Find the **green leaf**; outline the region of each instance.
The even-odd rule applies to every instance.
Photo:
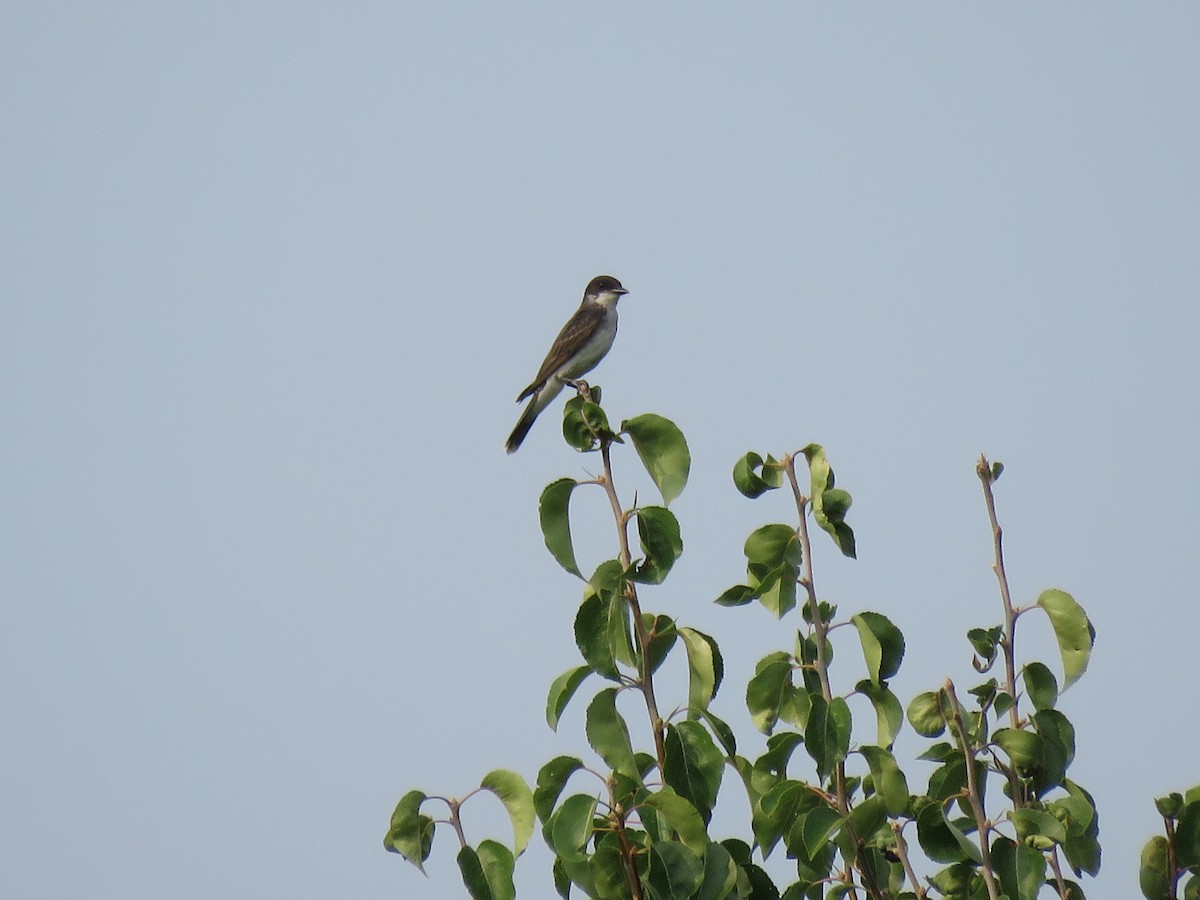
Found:
[[[558,563],[568,572],[582,578],[574,554],[568,513],[570,497],[578,482],[570,478],[562,478],[548,485],[542,492],[539,503],[539,517],[546,546]]]
[[[1185,804],[1180,814],[1176,825],[1175,840],[1177,861],[1180,868],[1188,868],[1200,866],[1200,800],[1193,800]]]
[[[554,758],[540,768],[537,781],[538,786],[533,795],[534,806],[538,817],[544,824],[551,816],[555,804],[570,776],[584,767],[582,761],[577,757],[564,755]]]
[[[657,414],[644,414],[622,422],[621,431],[630,436],[635,449],[662,496],[665,506],[681,494],[687,482],[690,469],[691,459],[687,444],[683,434],[673,422]]]
[[[664,781],[696,809],[706,824],[710,819],[724,771],[724,757],[705,727],[698,722],[688,720],[668,725],[665,740],[665,767],[663,773]]]
[[[1000,881],[1003,893],[1014,900],[1036,900],[1046,878],[1046,859],[1041,851],[1023,843],[1016,844],[1007,838],[1001,836],[993,842],[991,850],[993,864]]]
[[[679,637],[683,640],[687,657],[689,674],[688,705],[690,719],[698,716],[700,711],[706,709],[718,690],[723,678],[723,659],[716,642],[710,635],[688,627],[680,627],[678,631]]]
[[[705,822],[695,807],[667,785],[659,791],[649,795],[642,800],[642,805],[656,810],[673,830],[677,833],[681,841],[695,853],[702,854],[708,842]]]
[[[701,883],[694,896],[694,900],[729,900],[737,897],[736,887],[738,868],[729,852],[720,843],[710,842],[705,850],[704,859],[704,868]]]
[[[1082,607],[1066,592],[1056,589],[1048,589],[1039,596],[1037,603],[1049,617],[1058,643],[1063,664],[1065,679],[1063,687],[1064,691],[1083,675],[1086,670],[1094,642],[1095,631]]]
[[[653,900],[678,900],[691,897],[699,887],[704,874],[704,863],[700,853],[682,844],[668,840],[654,842],[650,847],[648,868],[646,876],[646,885]]]
[[[849,835],[857,838],[862,841],[869,843],[880,829],[884,828],[887,820],[887,810],[884,798],[877,794],[862,801],[852,809],[843,827]]]
[[[567,443],[578,451],[587,452],[597,449],[600,439],[604,437],[621,442],[613,433],[602,408],[595,402],[588,401],[577,395],[569,400],[564,406],[563,419],[563,435]],[[593,398],[598,398],[598,388],[592,388]]]
[[[423,862],[429,857],[435,826],[432,818],[419,813],[420,805],[427,799],[422,791],[413,790],[405,794],[398,803],[393,813],[389,829],[384,839],[384,846],[390,852],[398,853],[424,874]]]
[[[893,754],[881,747],[867,745],[858,749],[868,763],[876,791],[883,800],[889,815],[898,816],[904,813],[909,805],[910,793],[906,779]]]
[[[649,641],[647,652],[650,662],[651,672],[657,672],[677,640],[678,634],[675,621],[668,616],[662,614],[642,613],[642,619]]]
[[[614,659],[613,647],[610,635],[609,623],[613,605],[621,602],[619,598],[594,594],[583,601],[578,610],[574,624],[576,643],[583,658],[591,670],[611,681],[619,681],[620,676]]]
[[[609,688],[598,693],[589,706],[586,717],[586,734],[590,745],[612,770],[637,782],[641,780],[631,745],[629,732],[626,724],[616,708],[617,689]]]
[[[792,682],[793,663],[787,654],[780,654],[781,658],[766,657],[759,665],[759,669],[747,685],[746,702],[756,729],[768,735],[777,723],[782,705],[794,689]]]
[[[856,684],[855,690],[868,698],[876,712],[877,724],[877,744],[886,748],[891,747],[902,726],[904,714],[898,699],[889,688],[875,684],[868,680],[862,680]]]
[[[841,817],[835,810],[823,805],[816,805],[797,818],[805,858],[812,860],[818,858],[825,844],[838,829],[842,821]]]
[[[983,662],[975,664],[976,671],[987,672],[996,657],[1002,633],[1002,626],[995,626],[987,629],[981,628],[972,628],[968,630],[967,637],[976,655]]]
[[[768,857],[782,836],[793,829],[798,816],[814,806],[815,798],[802,783],[795,781],[783,781],[772,786],[753,803],[751,827],[754,838],[760,848],[764,858]]]
[[[850,494],[843,490],[835,488],[835,477],[821,446],[815,443],[807,445],[802,451],[808,462],[811,480],[811,503],[815,519],[820,527],[830,535],[835,544],[844,555],[851,558],[856,558],[855,538],[851,527],[845,523],[844,518],[852,502]]]
[[[1048,812],[1029,808],[1018,808],[1009,811],[1008,816],[1015,826],[1019,840],[1027,842],[1032,838],[1041,840],[1034,845],[1040,849],[1049,849],[1050,845],[1065,843],[1067,836],[1066,828],[1057,818]]]
[[[852,719],[850,711],[844,699],[836,697],[827,704],[822,697],[814,697],[812,701],[812,706],[805,732],[805,747],[817,766],[818,780],[823,783],[833,770],[837,762],[845,758],[849,748]]]
[[[751,533],[744,545],[744,552],[749,562],[759,564],[770,569],[778,568],[785,564],[796,567],[801,563],[801,550],[797,530],[790,525],[774,523],[762,526]]]
[[[472,847],[468,845],[462,847],[457,855],[457,860],[464,884],[472,900],[496,900],[489,884],[477,851]]]
[[[1073,726],[1063,714],[1057,710],[1048,709],[1036,711],[1030,719],[1043,742],[1041,768],[1035,774],[1033,786],[1038,796],[1042,796],[1051,789],[1063,783],[1067,769],[1075,756],[1075,734]]]
[[[1021,770],[1030,770],[1041,764],[1044,742],[1038,734],[1028,731],[1010,728],[1004,728],[996,731],[993,737],[993,742],[1002,748],[1014,766]]]
[[[773,457],[768,456],[766,461],[757,453],[749,452],[735,463],[733,474],[733,480],[738,491],[748,498],[755,499],[770,490],[778,488],[782,483],[782,469]]]
[[[597,838],[594,852],[587,863],[592,877],[592,889],[587,895],[602,900],[628,900],[630,895],[628,879],[619,841],[614,833],[611,832]]]
[[[1077,876],[1085,872],[1093,877],[1099,872],[1101,861],[1101,850],[1098,839],[1099,831],[1099,816],[1096,811],[1094,799],[1087,791],[1069,779],[1064,779],[1063,786],[1068,793],[1069,799],[1084,804],[1090,812],[1090,816],[1074,813],[1071,825],[1068,830],[1068,838],[1063,847],[1067,858]],[[1086,824],[1080,829],[1076,822],[1082,823],[1086,817]]]
[[[525,780],[517,773],[507,770],[498,769],[490,772],[482,779],[481,788],[491,792],[499,798],[505,807],[511,819],[514,839],[513,854],[518,857],[523,853],[533,832],[535,813],[534,809],[533,794]]]
[[[594,830],[594,820],[597,798],[583,794],[577,794],[567,798],[551,817],[547,824],[548,840],[554,853],[568,862],[580,862],[586,859],[584,849]]]
[[[721,594],[714,602],[719,605],[730,607],[747,605],[758,596],[754,589],[746,585],[735,585]]]
[[[592,670],[589,666],[581,666],[569,670],[563,673],[555,679],[549,690],[546,708],[546,720],[552,731],[556,731],[559,720],[566,707],[576,691]]]
[[[920,811],[917,818],[918,840],[923,851],[933,862],[945,864],[957,863],[968,860],[981,863],[980,849],[972,843],[961,830],[947,819],[940,804],[935,802],[926,804]]]
[[[925,738],[936,738],[945,732],[945,720],[942,713],[938,694],[934,692],[923,692],[914,697],[907,708],[907,718],[916,732]]]
[[[467,880],[467,869],[464,865],[464,851],[471,851],[470,847],[464,847],[459,854],[459,863],[464,879],[473,898],[499,900],[514,900],[516,893],[513,878],[515,860],[512,852],[502,844],[486,838],[475,851],[475,859],[469,865],[479,867],[472,871],[482,875],[484,884],[474,883],[484,890],[477,892]]]
[[[851,620],[858,631],[866,662],[869,676],[872,682],[879,684],[894,676],[899,668],[904,655],[905,643],[901,631],[884,615],[873,612],[864,612],[852,616]]]
[[[635,581],[648,584],[661,584],[682,552],[683,547],[678,520],[666,507],[643,507],[636,510],[639,539],[644,559],[635,566],[632,577]]]
[[[1144,847],[1141,854],[1139,874],[1139,884],[1144,897],[1148,900],[1159,900],[1170,895],[1169,845],[1165,837],[1157,835],[1150,839]]]

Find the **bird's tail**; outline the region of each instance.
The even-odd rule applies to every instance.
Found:
[[[536,394],[526,407],[509,437],[505,446],[506,452],[510,454],[517,450],[525,438],[541,410],[537,403],[538,398]]]

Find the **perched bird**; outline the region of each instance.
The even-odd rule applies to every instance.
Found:
[[[585,291],[581,305],[559,333],[534,380],[517,398],[517,402],[531,398],[506,443],[506,451],[511,454],[518,449],[537,417],[561,391],[565,382],[574,381],[595,367],[611,348],[617,331],[617,300],[627,292],[616,278],[605,274],[592,279]]]

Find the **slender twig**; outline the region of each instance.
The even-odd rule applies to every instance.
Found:
[[[799,521],[797,532],[800,544],[802,571],[799,582],[805,587],[809,612],[815,634],[817,671],[823,698],[827,706],[833,701],[833,695],[828,670],[827,639],[829,627],[822,616],[814,582],[810,539],[807,524],[808,497],[801,490],[795,469],[795,454],[784,455],[781,462],[792,490]],[[870,896],[879,898],[883,895],[870,870],[858,864],[858,859],[865,850],[865,844],[848,823],[856,850],[855,867],[859,873],[864,888]],[[844,819],[850,812],[844,762],[840,760],[835,765],[834,776],[837,810]],[[852,879],[846,878],[850,898],[857,898],[857,893]]]
[[[610,778],[608,782],[612,815],[614,822],[614,832],[618,840],[620,855],[633,900],[643,900],[643,887],[637,871],[634,856],[634,849],[629,841],[626,829],[626,814],[622,805],[618,803],[615,794],[615,785],[614,780]]]
[[[982,454],[977,464],[977,474],[981,482],[993,536],[994,556],[993,570],[998,580],[1005,616],[1005,627],[1000,643],[1005,659],[1006,687],[1013,701],[1009,711],[1011,727],[1019,728],[1015,660],[1015,626],[1017,616],[1012,603],[1010,590],[1005,568],[1003,552],[1003,533],[997,517],[992,486],[994,480],[991,464]]]
[[[983,808],[981,790],[976,777],[975,765],[976,753],[973,741],[964,724],[961,706],[956,695],[953,683],[948,679],[943,688],[944,696],[948,699],[951,715],[948,723],[955,734],[965,757],[968,799],[977,826],[982,862],[981,869],[991,900],[997,900],[999,893],[990,857],[989,837],[991,828]]]
[[[1048,860],[1053,871],[1059,897],[1065,899],[1068,895],[1065,880],[1062,873],[1058,856],[1058,850],[1056,845],[1047,855]]]
[[[926,889],[920,882],[913,868],[909,857],[907,843],[903,835],[903,824],[896,820],[891,820],[891,826],[896,842],[896,851],[908,879],[918,900],[926,900],[928,893]]]
[[[628,602],[635,632],[640,649],[640,678],[638,686],[644,698],[655,744],[657,760],[660,772],[665,769],[665,725],[658,709],[654,688],[650,649],[651,637],[644,623],[635,585],[627,580],[624,599]],[[607,436],[601,436],[600,446],[604,472],[598,479],[607,493],[616,523],[619,545],[619,559],[624,571],[629,568],[632,559],[627,529],[629,517],[622,509],[613,481],[610,453],[611,441]]]

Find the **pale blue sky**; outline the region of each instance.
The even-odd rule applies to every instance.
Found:
[[[613,419],[653,410],[676,420],[692,444],[692,484],[677,503],[686,549],[669,582],[642,603],[716,635],[729,667],[717,710],[747,734],[742,692],[757,656],[789,645],[791,629],[759,609],[723,610],[709,601],[742,576],[741,542],[752,527],[790,515],[784,498],[744,501],[728,480],[736,456],[823,443],[854,504],[860,561],[817,547],[818,588],[845,611],[879,609],[906,631],[909,657],[894,685],[904,700],[949,676],[972,685],[964,630],[999,618],[986,520],[972,465],[981,450],[1009,466],[997,489],[1017,601],[1062,586],[1087,607],[1099,633],[1092,669],[1060,706],[1079,731],[1074,775],[1099,801],[1106,864],[1091,896],[1134,897],[1138,849],[1156,827],[1152,796],[1199,782],[1193,562],[1198,513],[1200,226],[1200,8],[1192,4],[415,4],[8,4],[0,15],[0,413],[0,869],[11,897],[459,897],[452,836],[440,835],[428,882],[380,844],[394,802],[409,787],[461,794],[499,765],[534,778],[540,762],[585,748],[578,703],[555,736],[542,721],[546,686],[576,660],[570,632],[580,588],[544,551],[535,512],[543,484],[596,467],[560,444],[555,406],[512,458],[501,447],[520,410],[513,402],[593,274],[611,272],[629,288],[616,347],[595,374]],[[604,503],[582,496],[578,528],[584,567],[612,553]],[[532,854],[517,869],[526,896],[547,895],[546,857]],[[1054,661],[1042,622],[1023,621],[1029,654]],[[652,495],[628,454],[617,459],[620,488]],[[902,762],[920,750],[910,734],[897,745]]]

